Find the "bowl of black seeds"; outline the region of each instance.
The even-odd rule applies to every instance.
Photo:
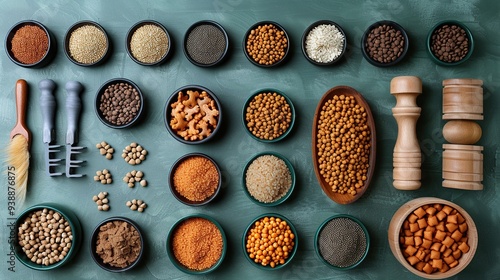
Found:
[[[129,56],[134,62],[144,66],[151,66],[158,65],[166,61],[171,52],[171,38],[166,28],[159,22],[151,20],[145,20],[137,23],[131,27],[127,34],[126,41],[126,49]]]
[[[331,217],[321,224],[316,233],[314,243],[315,250],[319,258],[329,267],[339,270],[349,270],[359,265],[367,256],[370,244],[370,238],[367,230],[360,220],[352,216],[344,214],[339,214]]]
[[[409,47],[409,39],[407,34],[403,27],[395,22],[386,20],[382,21],[379,21],[369,26],[362,36],[361,47],[363,57],[371,64],[378,67],[386,67],[395,65],[404,59]]]
[[[95,111],[100,121],[108,127],[120,129],[130,127],[139,121],[144,108],[144,97],[139,87],[133,81],[123,78],[116,78],[108,81],[103,84],[98,91],[95,98]]]
[[[65,36],[64,45],[64,50],[68,59],[75,64],[81,66],[95,66],[103,63],[109,56],[111,45],[107,34],[104,28],[96,22],[85,20],[76,23],[69,28]]]
[[[228,36],[225,30],[221,25],[214,21],[204,20],[195,23],[189,27],[184,36],[184,53],[187,59],[196,66],[205,67],[209,67],[217,65],[223,61],[228,51],[229,43]]]
[[[447,20],[438,23],[429,32],[427,39],[427,49],[430,56],[435,63],[444,66],[454,66],[462,63],[469,59],[472,54],[474,47],[474,42],[472,34],[468,28],[463,23],[452,20]]]

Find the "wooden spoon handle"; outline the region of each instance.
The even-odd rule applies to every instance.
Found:
[[[14,128],[11,132],[11,139],[18,134],[22,135],[29,141],[31,140],[31,136],[26,124],[26,114],[28,99],[28,85],[26,81],[21,79],[16,82],[15,94],[16,100],[16,120],[17,118],[16,124]]]

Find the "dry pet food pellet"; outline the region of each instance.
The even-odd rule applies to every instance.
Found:
[[[94,177],[94,181],[98,181],[102,184],[111,184],[112,182],[112,176],[108,169],[103,169],[102,171],[100,170],[96,171],[96,175]]]
[[[141,162],[145,160],[148,153],[147,150],[142,147],[142,146],[135,142],[132,142],[130,145],[126,146],[124,150],[122,152],[122,157],[125,161],[131,165],[137,165],[141,163]]]
[[[154,24],[145,24],[135,30],[131,37],[130,44],[130,49],[132,54],[134,58],[143,63],[149,63],[147,64],[155,63],[159,61],[166,55],[169,45],[168,37],[164,30],[158,26]]]
[[[173,178],[173,184],[176,191],[182,196],[191,201],[203,201],[212,196],[217,189],[219,182],[219,174],[215,165],[207,158],[200,156],[193,156],[182,161],[174,171]]]
[[[276,201],[283,197],[289,190],[292,183],[291,174],[285,162],[281,159],[273,155],[263,155],[255,159],[248,167],[245,176],[245,181],[247,189],[251,196],[257,200],[264,203],[271,203]]]
[[[147,207],[147,205],[144,201],[135,199],[126,202],[126,206],[130,208],[133,211],[143,212]]]
[[[34,263],[46,266],[54,264],[64,259],[71,249],[73,237],[72,230],[68,221],[66,221],[63,215],[55,211],[44,208],[43,210],[38,210],[28,214],[18,229],[18,243],[28,258]]]
[[[135,187],[135,183],[138,182],[141,186],[145,187],[147,186],[147,182],[144,178],[143,180],[144,174],[142,171],[131,170],[133,171],[127,173],[123,179],[124,182],[127,183],[128,187],[132,188]]]
[[[172,250],[175,258],[183,265],[192,270],[205,270],[215,265],[222,255],[223,246],[224,246],[221,232],[215,224],[208,220],[203,218],[191,218],[184,221],[177,226],[172,236]]]
[[[468,54],[469,48],[469,39],[465,30],[459,26],[455,25],[444,25],[434,31],[431,38],[431,50],[436,57],[440,60],[446,62],[457,62],[461,60]]]
[[[291,108],[284,96],[275,92],[267,92],[265,93],[261,93],[252,98],[246,109],[245,117],[246,125],[249,130],[255,137],[266,140],[272,140],[278,138],[289,129],[292,119],[292,113]]]
[[[97,209],[100,211],[108,211],[110,208],[109,204],[109,200],[107,197],[108,193],[106,192],[101,192],[97,195],[95,195],[93,196],[93,200],[97,205]]]
[[[288,41],[285,32],[273,24],[265,24],[252,30],[246,39],[246,50],[249,56],[257,63],[263,65],[271,65],[278,62],[284,58],[288,45]]]
[[[389,25],[385,25],[385,24],[372,29],[369,33],[364,47],[368,55],[375,61],[383,64],[392,62],[399,58],[402,54],[406,43],[403,35],[400,31]]]
[[[139,93],[133,85],[125,82],[118,82],[108,86],[100,97],[99,109],[106,121],[116,126],[126,125],[135,119],[141,108],[141,101]]]
[[[106,157],[106,159],[110,160],[113,158],[114,148],[111,147],[107,142],[103,141],[101,142],[96,144],[96,148],[99,150],[100,154]]]
[[[124,268],[130,265],[136,261],[141,251],[141,239],[139,234],[135,227],[124,221],[111,221],[100,227],[96,243],[96,252],[103,262],[104,263],[114,267]]]
[[[76,61],[82,64],[91,64],[96,62],[100,60],[105,54],[107,50],[107,39],[104,32],[100,29],[93,25],[84,25],[73,30],[70,35],[68,48],[70,56]]]

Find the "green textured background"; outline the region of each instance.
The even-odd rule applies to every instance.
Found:
[[[476,222],[479,234],[479,247],[471,263],[455,279],[500,279],[500,250],[498,234],[500,230],[500,197],[497,184],[500,175],[498,142],[500,138],[498,106],[500,47],[500,1],[402,1],[390,0],[368,1],[245,1],[241,0],[185,1],[11,1],[1,0],[0,37],[5,38],[7,31],[18,21],[30,19],[41,21],[56,37],[58,52],[51,64],[41,69],[27,69],[16,66],[6,56],[3,43],[0,52],[0,114],[0,147],[9,144],[9,133],[15,122],[14,87],[17,78],[26,79],[31,87],[28,109],[28,125],[33,133],[28,197],[25,206],[46,202],[55,202],[72,207],[80,219],[84,230],[84,240],[80,252],[70,264],[50,272],[32,271],[16,261],[16,272],[8,272],[7,188],[3,188],[0,197],[1,238],[0,279],[129,279],[181,279],[195,278],[220,279],[417,279],[393,258],[387,242],[387,229],[393,213],[404,203],[416,197],[434,196],[452,201],[466,209]],[[377,165],[371,186],[361,199],[351,205],[336,205],[321,190],[314,175],[311,158],[311,127],[314,110],[323,93],[336,85],[348,85],[360,91],[370,104],[377,126]],[[479,143],[484,146],[484,190],[472,192],[441,188],[442,125],[441,114],[441,83],[444,78],[478,78],[484,80],[484,121],[479,121],[484,134]],[[43,78],[51,78],[59,84],[56,96],[59,107],[56,126],[58,143],[63,143],[65,134],[64,85],[68,80],[77,80],[84,84],[80,143],[90,148],[79,157],[88,161],[81,171],[89,175],[83,179],[51,178],[45,175],[37,83]],[[397,134],[397,127],[391,112],[396,100],[389,94],[389,80],[398,75],[416,75],[422,79],[424,93],[417,100],[423,111],[418,123],[418,136],[423,154],[421,190],[412,192],[397,191],[392,186],[392,151]],[[177,270],[167,258],[165,247],[167,233],[175,221],[192,213],[203,213],[215,217],[227,232],[229,249],[225,261],[217,271],[204,277],[192,277]],[[175,141],[166,131],[162,118],[162,110],[167,97],[178,88],[188,84],[200,84],[214,91],[221,101],[225,115],[222,130],[216,140],[203,145],[189,146]],[[287,216],[298,229],[299,249],[291,264],[284,269],[273,272],[259,270],[250,265],[244,257],[241,242],[244,229],[255,216],[267,212],[275,212]],[[90,233],[99,222],[110,216],[123,216],[133,219],[140,225],[146,238],[146,252],[140,267],[127,273],[113,274],[100,269],[91,259],[89,248]],[[364,262],[355,270],[340,272],[326,267],[314,254],[313,239],[318,226],[330,216],[339,213],[351,214],[362,220],[369,230],[372,240],[369,254]],[[274,151],[285,155],[295,166],[298,182],[292,197],[283,205],[272,208],[258,207],[246,197],[242,189],[242,170],[247,160],[261,151]],[[241,122],[242,105],[248,96],[261,88],[276,88],[286,93],[294,102],[297,113],[295,128],[285,141],[273,144],[258,143],[247,135]],[[223,188],[219,198],[207,206],[196,208],[185,206],[174,199],[168,189],[167,178],[170,167],[177,158],[189,152],[203,152],[214,158],[223,170]],[[141,125],[125,130],[113,130],[98,122],[92,104],[95,93],[102,83],[116,77],[129,78],[138,84],[146,96],[145,118]],[[285,65],[276,69],[262,69],[251,64],[244,56],[241,45],[244,33],[254,22],[272,19],[286,28],[291,38],[291,58]],[[377,20],[395,20],[406,29],[410,38],[410,51],[402,64],[386,69],[376,68],[363,59],[360,49],[360,39],[365,29]],[[475,51],[468,62],[452,68],[438,66],[431,61],[425,50],[425,40],[430,27],[444,19],[459,19],[472,30],[476,44]],[[227,30],[232,47],[226,63],[218,67],[206,69],[194,66],[184,56],[181,45],[185,30],[197,20],[214,19]],[[87,68],[74,65],[63,55],[62,46],[65,32],[73,23],[87,19],[97,21],[106,29],[113,43],[113,51],[108,61],[99,67]],[[126,54],[124,41],[128,28],[143,19],[154,19],[164,24],[172,35],[175,52],[168,62],[158,67],[145,67],[135,64]],[[348,37],[348,51],[339,66],[321,68],[308,63],[300,51],[300,39],[307,26],[320,19],[330,19],[342,25]],[[130,167],[120,157],[120,150],[133,141],[137,141],[151,153],[141,166]],[[125,172],[133,169],[143,170],[150,187],[129,189],[120,181]],[[98,212],[91,197],[101,191],[109,191],[110,212]],[[118,151],[112,161],[105,160],[93,146],[104,139]],[[115,177],[113,185],[102,185],[93,181],[94,171],[108,167]],[[143,199],[150,207],[143,213],[131,212],[124,203],[133,198]],[[7,187],[7,177],[2,175],[2,185]]]

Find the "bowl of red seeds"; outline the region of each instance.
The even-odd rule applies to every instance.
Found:
[[[462,63],[469,59],[472,54],[474,47],[474,40],[471,31],[463,23],[453,20],[448,20],[437,23],[430,31],[427,38],[427,50],[432,60],[436,63],[443,66],[454,66]]]

